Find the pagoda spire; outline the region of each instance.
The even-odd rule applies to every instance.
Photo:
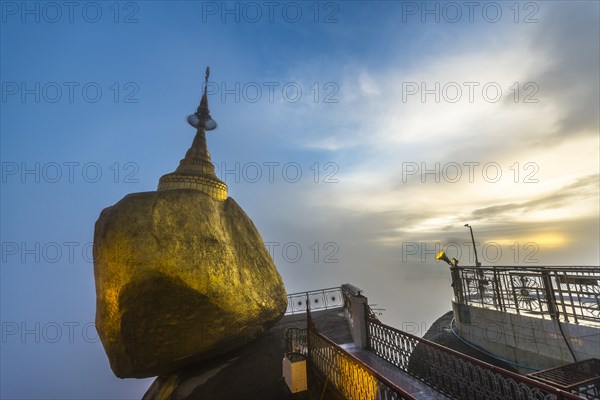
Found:
[[[203,192],[218,200],[225,200],[228,196],[227,189],[227,185],[216,176],[215,172],[208,149],[206,137],[206,132],[217,128],[217,123],[211,118],[208,105],[207,89],[210,72],[210,68],[207,66],[205,76],[205,85],[202,97],[199,105],[195,113],[188,116],[187,120],[190,125],[196,128],[196,134],[191,146],[186,153],[175,172],[162,176],[159,181],[158,191],[168,190],[185,189],[198,190]]]

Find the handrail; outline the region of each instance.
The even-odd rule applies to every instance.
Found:
[[[288,303],[285,315],[292,315],[305,312],[307,308],[308,303],[313,310],[323,310],[343,307],[343,301],[341,289],[340,287],[331,287],[331,288],[288,294]]]
[[[290,354],[294,353],[299,354],[306,356],[308,355],[307,342],[307,329],[300,328],[294,327],[289,327],[284,331],[285,339],[285,350],[286,354]]]
[[[511,266],[474,267],[454,266],[450,268],[455,302],[478,307],[494,309],[503,312],[523,313],[550,319],[562,320],[567,322],[600,324],[600,267],[530,266]]]
[[[580,266],[576,265],[566,266],[534,265],[512,265],[514,266],[507,265],[503,265],[481,266],[480,267],[474,266],[465,266],[461,265],[456,267],[452,267],[450,268],[469,269],[473,270],[488,269],[492,269],[519,270],[523,271],[542,270],[571,271],[575,272],[588,271],[598,273],[600,267],[596,266]]]
[[[373,378],[377,384],[376,388],[371,387],[374,399],[376,393],[380,393],[384,396],[376,398],[395,400],[395,399],[418,400],[410,394],[364,363],[359,359],[319,332],[312,320],[310,309],[307,309],[308,321],[307,335],[308,359],[311,366],[311,371],[318,371],[323,375],[326,381],[331,381],[336,387],[336,389],[342,392],[349,390],[349,386],[353,386],[356,392],[360,385],[369,385],[369,383],[360,382],[356,379],[349,379],[341,383],[336,379],[332,379],[332,374],[340,371],[331,371],[331,366],[326,372],[316,366],[319,364],[317,357],[324,359],[329,355],[330,359],[325,361],[330,365],[337,364],[344,365],[346,369],[355,368],[361,369]],[[349,361],[348,363],[342,362],[338,360],[330,354],[334,352]],[[328,347],[330,351],[318,351],[323,348],[323,343]],[[315,346],[313,341],[321,341],[320,346]]]
[[[525,385],[534,387],[549,394],[555,395],[557,399],[580,399],[579,397],[572,394],[553,387],[519,374],[503,369],[457,351],[428,340],[386,325],[377,320],[368,319],[367,324],[369,331],[369,344],[371,351],[389,361],[393,364],[419,379],[429,384],[428,380],[429,376],[423,376],[412,371],[410,369],[390,360],[389,355],[381,351],[379,344],[373,343],[374,335],[375,334],[373,326],[378,326],[390,331],[401,337],[407,338],[423,346],[435,349],[463,361],[480,367],[493,373]],[[452,393],[448,393],[448,389],[441,388],[434,386],[448,395],[452,395]],[[415,350],[414,348],[409,354],[402,354],[406,358],[410,358]],[[392,351],[397,351],[397,349],[386,349],[387,352]],[[401,343],[401,340],[395,340],[394,343]],[[467,379],[472,379],[472,377],[464,377]],[[443,365],[439,365],[440,370]]]

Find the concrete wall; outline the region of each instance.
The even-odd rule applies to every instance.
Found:
[[[573,358],[558,327],[559,322],[553,320],[501,312],[495,310],[461,304],[452,302],[456,330],[464,339],[498,356],[520,364],[539,369],[546,369],[573,362]],[[563,330],[578,361],[594,357],[600,359],[600,327],[595,327],[572,323],[560,322]],[[521,368],[521,373],[529,373],[534,371]]]

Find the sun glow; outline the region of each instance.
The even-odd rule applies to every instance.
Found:
[[[558,233],[542,233],[529,236],[514,238],[491,239],[490,242],[493,242],[501,246],[510,246],[516,243],[523,245],[531,243],[544,248],[555,248],[564,247],[569,241],[565,235]]]

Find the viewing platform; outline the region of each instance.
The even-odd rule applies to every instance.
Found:
[[[452,305],[455,318],[455,328],[463,339],[483,349],[518,365],[519,372],[529,373],[592,358],[600,358],[600,267],[508,267],[504,266],[484,267],[468,267],[450,266],[454,294]]]

